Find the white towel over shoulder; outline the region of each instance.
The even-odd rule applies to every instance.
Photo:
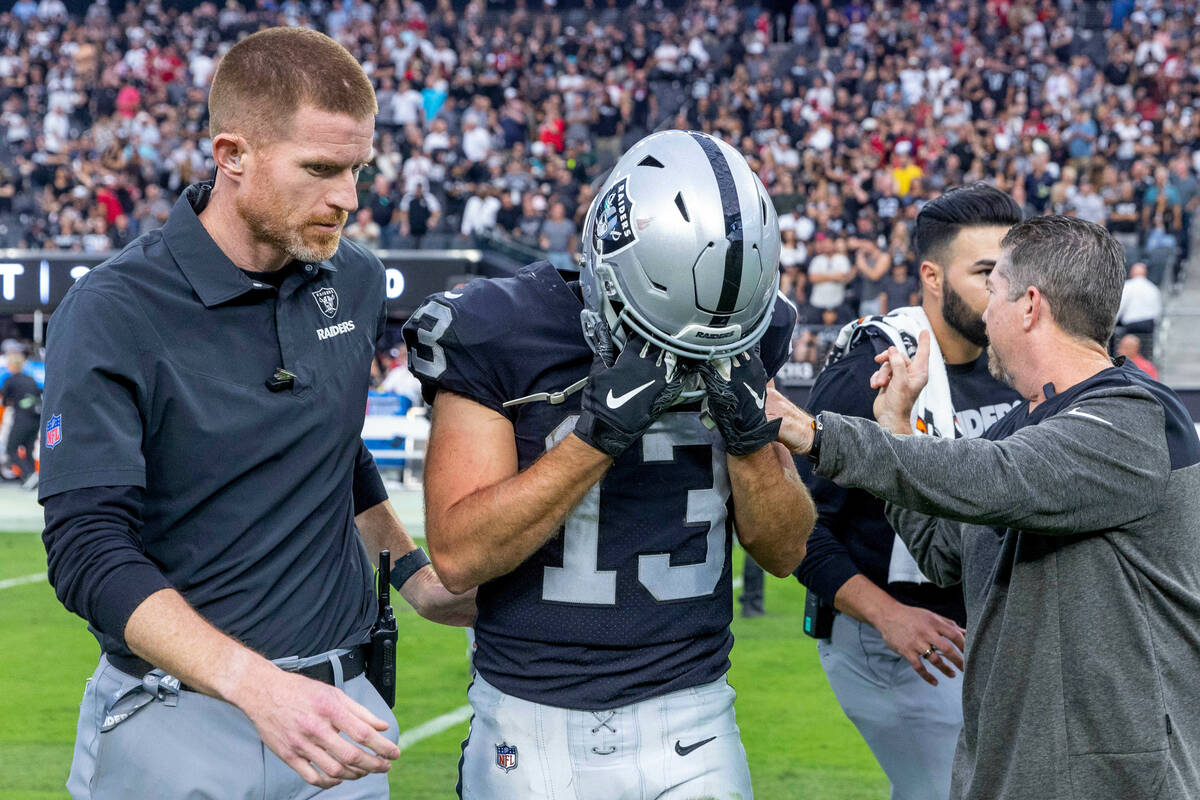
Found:
[[[840,331],[830,356],[831,361],[839,358],[871,330],[879,331],[911,357],[915,356],[919,334],[923,331],[930,331],[929,381],[918,397],[912,412],[911,423],[915,433],[953,438],[955,434],[955,417],[944,359],[925,313],[921,307],[902,307],[882,316],[864,317],[848,324]],[[892,548],[888,579],[889,583],[901,582],[928,583],[929,579],[924,575],[900,538],[896,535]]]

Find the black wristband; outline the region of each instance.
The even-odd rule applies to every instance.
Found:
[[[812,425],[813,430],[813,437],[807,457],[813,464],[819,463],[821,439],[823,431],[823,425],[820,420],[820,413],[813,418]]]
[[[423,548],[418,547],[396,560],[391,572],[390,577],[391,585],[398,591],[416,572],[431,563]]]

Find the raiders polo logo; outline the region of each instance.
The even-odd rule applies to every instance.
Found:
[[[633,202],[627,191],[628,178],[622,178],[607,191],[599,204],[594,225],[593,244],[594,251],[603,256],[610,256],[623,250],[636,242],[637,238],[632,222]]]
[[[313,292],[312,294],[317,303],[318,307],[325,316],[331,319],[335,317],[337,313],[339,304],[338,297],[336,290],[331,287],[324,287]]]

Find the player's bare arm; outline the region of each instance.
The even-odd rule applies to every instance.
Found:
[[[448,591],[431,565],[426,565],[417,571],[399,587],[400,593],[419,615],[434,622],[456,626],[470,626],[475,617],[474,591],[457,594]],[[369,554],[388,549],[397,559],[415,550],[417,546],[398,517],[390,501],[386,500],[356,515],[355,522]]]
[[[788,577],[804,559],[806,541],[817,516],[812,499],[797,473],[790,454],[781,444],[772,443],[746,456],[727,456],[732,492],[736,530],[739,541],[751,556],[766,570],[777,577]]]
[[[488,580],[511,571],[555,533],[565,517],[612,463],[611,457],[570,435],[527,469],[519,473],[513,426],[505,417],[483,405],[449,392],[439,392],[435,401],[425,474],[426,534],[433,564],[446,587],[453,592],[466,592]]]
[[[130,650],[197,691],[225,700],[240,708],[255,726],[267,747],[311,784],[325,788],[375,772],[386,772],[401,751],[381,734],[389,725],[335,687],[283,670],[211,625],[175,590],[165,588],[147,597],[132,613],[123,632]],[[362,746],[358,747],[343,737],[342,733]]]

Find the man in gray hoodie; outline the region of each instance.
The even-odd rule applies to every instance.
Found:
[[[785,419],[780,437],[794,453],[809,454],[819,474],[845,486],[863,488],[889,501],[888,517],[928,577],[943,585],[962,582],[968,615],[963,728],[955,758],[951,796],[968,800],[1132,800],[1200,797],[1200,443],[1178,397],[1134,367],[1109,361],[1105,349],[1119,305],[1124,270],[1122,248],[1104,229],[1082,220],[1054,216],[1031,219],[1012,228],[989,280],[990,299],[986,314],[990,366],[1027,399],[979,440],[910,436],[909,408],[925,380],[929,344],[923,340],[914,355],[888,350],[870,383],[881,390],[874,406],[879,423],[824,412],[815,420],[773,392],[768,413]],[[936,666],[949,641],[931,641],[923,656]]]

